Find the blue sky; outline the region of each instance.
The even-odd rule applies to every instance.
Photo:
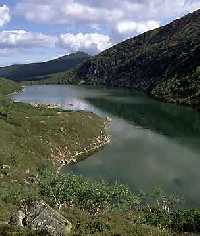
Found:
[[[80,50],[92,54],[98,53],[125,39],[129,38],[149,30],[156,28],[184,15],[200,8],[200,0],[105,0],[12,0],[0,0],[0,66],[8,65],[18,63],[25,63],[48,60],[66,54]]]

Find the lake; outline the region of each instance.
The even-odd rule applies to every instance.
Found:
[[[200,113],[193,110],[187,107],[177,106],[173,104],[167,104],[156,101],[139,92],[119,89],[94,89],[85,87],[65,86],[53,86],[27,86],[21,93],[14,95],[14,100],[32,103],[37,103],[48,104],[52,103],[57,104],[63,109],[82,110],[91,111],[103,117],[108,116],[112,118],[112,123],[109,131],[112,136],[112,143],[99,152],[87,159],[65,170],[96,179],[100,178],[112,182],[116,182],[123,183],[129,186],[132,190],[148,192],[154,188],[159,187],[168,193],[176,193],[180,196],[184,196],[185,200],[185,205],[192,207],[200,207],[200,134]]]

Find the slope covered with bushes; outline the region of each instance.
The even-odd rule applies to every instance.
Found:
[[[191,104],[195,103],[199,103],[198,95],[199,89],[199,83],[200,47],[200,10],[182,17],[165,26],[145,33],[116,45],[85,62],[77,72],[76,79],[83,83],[93,85],[100,85],[120,87],[136,88],[147,92],[156,97],[168,101],[177,102],[180,98],[182,102],[188,104],[188,96],[193,98],[189,99]],[[174,87],[169,93],[169,87]],[[180,82],[174,82],[174,78]],[[196,89],[191,88],[196,86]]]

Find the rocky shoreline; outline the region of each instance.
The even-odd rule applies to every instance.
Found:
[[[78,151],[78,150],[71,154],[70,157],[65,155],[62,151],[59,150],[58,154],[56,157],[53,153],[52,156],[52,160],[54,164],[57,168],[57,173],[59,173],[62,168],[65,167],[73,165],[85,159],[95,153],[99,151],[107,145],[111,143],[111,135],[108,135],[106,130],[107,130],[110,125],[111,121],[111,118],[107,117],[106,118],[104,122],[104,130],[100,131],[100,135],[94,138],[89,145],[83,148],[82,150]]]

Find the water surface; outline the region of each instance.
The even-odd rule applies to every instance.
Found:
[[[112,182],[116,181],[127,184],[133,190],[151,191],[155,187],[160,187],[168,193],[175,192],[186,199],[186,205],[200,207],[200,187],[199,183],[200,177],[200,113],[196,112],[189,108],[168,104],[158,102],[136,91],[132,91],[115,89],[95,89],[82,87],[66,86],[30,86],[25,88],[22,93],[15,95],[15,100],[36,103],[40,103],[47,104],[52,103],[57,104],[64,109],[85,110],[94,112],[101,116],[111,116],[113,121],[110,130],[112,137],[112,143],[106,147],[100,152],[74,166],[68,168],[64,171],[72,171],[75,173],[94,178],[102,178]]]

